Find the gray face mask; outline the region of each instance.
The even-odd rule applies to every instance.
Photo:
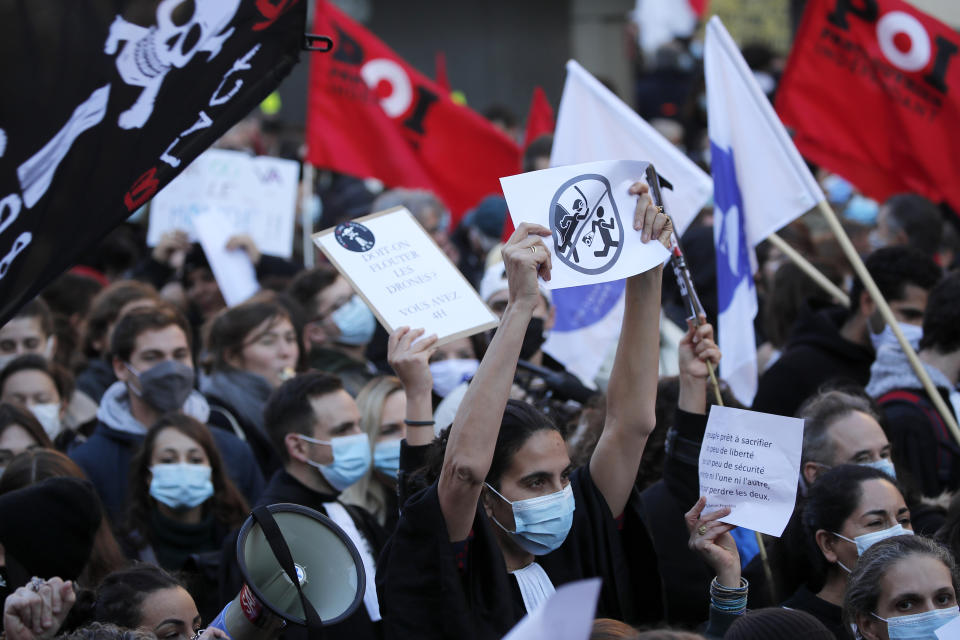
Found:
[[[139,374],[127,363],[127,368],[137,378],[139,389],[132,385],[128,385],[132,392],[143,399],[148,405],[161,412],[180,410],[192,391],[195,379],[195,373],[193,368],[175,360],[167,360]]]

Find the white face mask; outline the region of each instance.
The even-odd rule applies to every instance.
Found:
[[[15,359],[19,355],[14,353],[15,354],[8,354],[0,355],[0,370],[6,367],[11,361]]]
[[[57,403],[43,403],[41,404],[35,404],[29,407],[30,410],[40,423],[48,436],[52,441],[63,429],[60,417],[60,405]]]
[[[874,544],[885,539],[901,535],[914,535],[913,531],[904,529],[900,522],[885,530],[873,532],[861,535],[852,540],[834,531],[834,535],[844,540],[855,544],[858,552],[858,556],[862,556],[864,552]]]
[[[462,383],[471,379],[478,369],[479,363],[477,359],[447,359],[430,363],[429,368],[433,378],[433,390],[441,397],[446,397],[451,391]]]
[[[875,351],[879,351],[881,346],[888,344],[900,349],[899,343],[892,329],[889,325],[885,325],[883,331],[878,334],[869,331],[870,339]],[[922,327],[915,325],[903,323],[898,323],[900,328],[908,342],[916,352],[919,348],[919,343],[923,335]]]
[[[886,618],[882,618],[875,613],[871,613],[874,617],[887,623],[887,629],[889,640],[937,640],[936,631],[959,616],[960,610],[955,606],[948,608],[931,610],[923,613]],[[951,633],[948,637],[954,637]]]

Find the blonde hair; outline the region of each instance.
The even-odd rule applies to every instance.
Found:
[[[357,395],[356,402],[361,414],[361,427],[368,436],[370,445],[372,451],[380,434],[381,420],[385,401],[393,393],[403,390],[403,386],[399,379],[393,376],[382,376],[373,379],[365,385]],[[343,492],[340,499],[347,503],[362,507],[375,516],[380,524],[384,525],[389,515],[387,511],[391,502],[390,495],[395,489],[386,486],[374,476],[374,469],[372,465],[367,474]]]

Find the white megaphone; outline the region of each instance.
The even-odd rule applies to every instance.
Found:
[[[322,636],[322,626],[338,623],[352,615],[362,601],[365,589],[365,573],[359,553],[345,532],[326,516],[304,506],[292,504],[275,504],[256,508],[242,526],[237,540],[237,558],[244,585],[237,597],[224,608],[210,626],[223,630],[234,640],[262,640],[274,636],[288,622],[308,627],[312,639]]]

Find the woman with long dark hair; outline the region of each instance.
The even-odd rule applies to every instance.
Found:
[[[634,555],[624,548],[646,534],[641,530],[619,530],[617,522],[631,496],[646,440],[653,428],[659,352],[659,307],[662,266],[627,279],[623,326],[608,389],[607,420],[590,463],[573,470],[560,429],[531,404],[509,399],[519,354],[534,311],[541,298],[537,277],[549,280],[553,260],[544,240],[551,230],[523,222],[503,249],[509,300],[499,326],[450,427],[437,480],[405,502],[396,531],[383,550],[378,563],[377,584],[386,637],[451,637],[500,638],[526,613],[537,607],[555,591],[555,585],[592,576],[603,578],[597,616],[636,621],[644,605],[627,578]],[[632,228],[640,241],[666,241],[671,231],[668,219],[653,206],[645,185],[636,182],[629,192],[639,196]]]
[[[173,413],[164,416],[148,430],[142,447],[131,463],[129,507],[127,525],[138,559],[153,562],[168,570],[180,570],[191,554],[218,550],[228,532],[240,525],[248,513],[247,504],[226,473],[218,450],[206,426],[185,414]]]

